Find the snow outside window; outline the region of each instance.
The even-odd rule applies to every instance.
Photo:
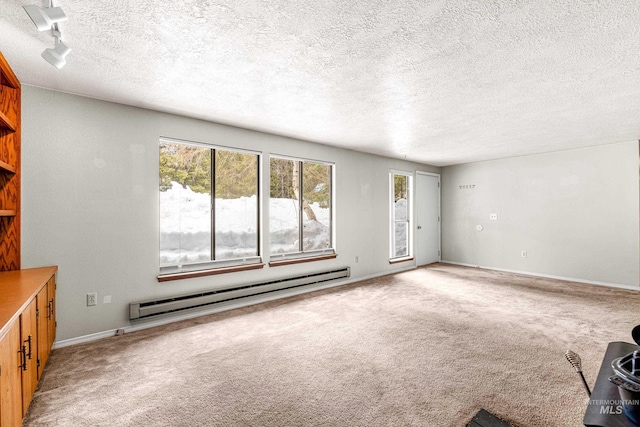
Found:
[[[411,212],[411,197],[412,175],[404,172],[390,172],[390,215],[391,219],[390,230],[390,239],[391,243],[390,254],[390,259],[402,258],[411,256],[411,233],[410,235],[412,217]]]
[[[270,157],[270,193],[269,206],[270,248],[271,260],[306,257],[334,253],[332,238],[332,226],[333,168],[332,164],[295,159],[276,157]]]
[[[160,268],[161,274],[208,269],[225,266],[246,264],[260,262],[259,251],[258,171],[259,155],[251,152],[236,151],[202,144],[163,139],[160,142]]]

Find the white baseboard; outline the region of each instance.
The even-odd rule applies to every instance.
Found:
[[[51,349],[55,349],[69,346],[83,343],[90,342],[109,337],[116,335],[117,329],[112,329],[114,330],[109,330],[92,334],[82,336],[65,340],[55,341]]]
[[[121,330],[125,333],[133,332],[180,321],[253,305],[261,303],[303,294],[311,292],[345,285],[374,278],[409,270],[417,268],[414,266],[398,269],[355,278],[351,278],[337,282],[309,286],[302,288],[294,288],[275,295],[268,294],[245,298],[225,304],[218,305],[208,309],[204,309],[200,311],[176,315],[160,319],[144,321],[144,320],[119,328],[91,334],[69,339],[57,341],[53,344],[53,349],[61,348],[78,344],[91,342],[116,335],[117,331]]]
[[[640,291],[640,287],[636,286],[627,285],[604,282],[587,280],[579,278],[551,275],[515,270],[498,268],[450,261],[442,260],[441,263],[484,269],[489,270],[505,272],[537,277],[553,279],[587,284],[632,290]]]

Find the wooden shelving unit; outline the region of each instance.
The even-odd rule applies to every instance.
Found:
[[[20,182],[21,178],[20,169],[21,161],[21,85],[5,58],[0,51],[0,271],[20,270],[20,211],[21,199],[20,194],[21,186]]]

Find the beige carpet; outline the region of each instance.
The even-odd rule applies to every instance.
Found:
[[[585,376],[592,386],[609,340],[631,341],[630,330],[640,322],[640,292],[613,289],[440,264],[337,288],[66,348],[54,351],[23,425],[28,426],[454,426],[464,426],[481,407],[517,426],[579,426],[588,400],[578,376],[563,356],[570,348],[582,356]]]

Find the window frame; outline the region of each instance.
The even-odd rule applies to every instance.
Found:
[[[324,161],[271,153],[269,155],[269,167],[271,164],[271,159],[278,159],[296,162],[300,165],[298,176],[300,192],[300,200],[298,200],[297,212],[298,218],[298,251],[276,254],[271,254],[271,212],[266,220],[269,225],[269,247],[264,249],[269,253],[269,266],[287,265],[304,262],[336,258],[336,240],[335,223],[336,201],[335,186],[336,166],[334,162]],[[311,163],[325,165],[330,167],[329,182],[330,205],[329,218],[329,236],[330,240],[329,244],[329,248],[324,249],[304,250],[304,214],[302,201],[304,197],[304,163]],[[269,195],[266,201],[269,205],[271,198],[271,188],[269,183],[269,189],[264,192]],[[268,174],[268,181],[271,182],[271,166]]]
[[[262,160],[262,152],[202,142],[165,137],[159,137],[158,148],[163,144],[178,144],[202,148],[211,150],[212,158],[210,167],[211,193],[211,213],[210,217],[211,235],[211,260],[187,263],[179,263],[175,265],[165,265],[159,264],[159,270],[158,281],[164,281],[192,277],[261,268],[263,267],[261,251],[262,247],[261,213],[261,198],[262,190],[261,186]],[[215,260],[215,154],[216,150],[247,154],[256,156],[256,255]],[[160,239],[160,216],[159,218],[158,229],[158,236]],[[158,199],[159,207],[159,217],[162,213],[160,201]],[[157,260],[160,262],[160,246]]]
[[[413,200],[414,172],[392,169],[389,172],[389,263],[394,263],[412,260],[414,256],[413,245],[414,234],[413,231],[414,218],[413,211]],[[395,209],[395,175],[403,176],[407,178],[407,219],[403,221],[396,220]],[[407,253],[398,257],[395,253],[396,244],[395,233],[395,227],[398,222],[406,223],[407,235]]]

